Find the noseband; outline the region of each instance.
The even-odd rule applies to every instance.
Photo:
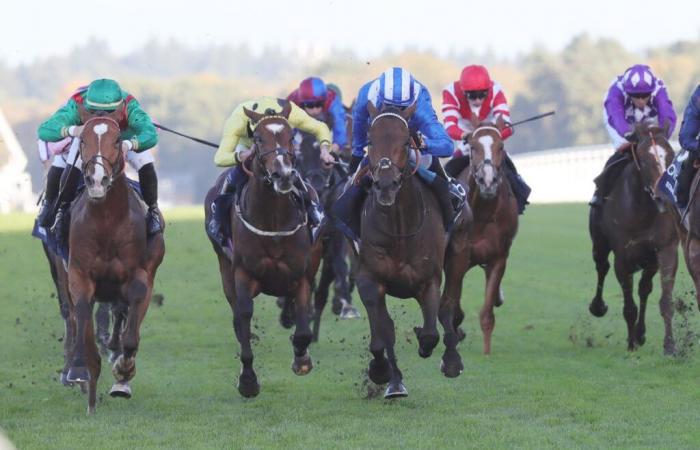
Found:
[[[83,177],[86,177],[87,168],[95,166],[102,166],[105,171],[109,168],[109,182],[106,188],[106,191],[110,189],[116,177],[123,173],[125,166],[123,154],[119,140],[117,141],[118,151],[117,155],[114,161],[110,161],[107,157],[101,155],[101,135],[98,135],[98,153],[86,161],[83,157],[84,140],[81,139],[79,152],[81,160],[83,161]],[[102,120],[113,123],[119,133],[120,127],[118,122],[110,117],[99,116],[88,119],[84,125],[84,129],[92,122],[98,120]],[[98,162],[98,156],[102,160]]]
[[[476,181],[476,174],[480,172],[486,165],[490,166],[493,170],[495,179],[499,179],[500,175],[500,166],[496,167],[493,163],[492,159],[484,157],[486,158],[477,165],[471,164],[471,168],[472,176]],[[482,130],[492,130],[498,133],[498,136],[501,137],[501,131],[497,128],[493,126],[486,125],[476,128],[472,133],[472,138],[474,138],[477,133]]]
[[[636,168],[641,176],[643,173],[636,152],[643,142],[651,141],[651,146],[654,150],[653,154],[659,167],[661,167],[661,157],[658,152],[656,137],[656,135],[661,135],[661,132],[655,134],[651,131],[648,131],[647,136],[645,136],[630,148]],[[644,190],[654,199],[655,197],[654,188],[661,177],[659,177],[650,185],[645,183]],[[664,140],[668,140],[663,136]]]
[[[271,185],[273,182],[272,176],[268,170],[264,163],[264,158],[270,154],[275,153],[279,156],[290,156],[293,168],[296,157],[293,151],[289,148],[277,146],[277,147],[263,152],[260,147],[260,139],[256,136],[254,131],[254,144],[252,148],[255,162],[261,167],[262,173],[262,180]],[[254,129],[257,130],[258,126],[266,120],[275,119],[280,119],[284,120],[284,125],[289,126],[287,119],[282,116],[275,115],[262,118],[254,125]],[[255,173],[247,168],[245,163],[240,163],[243,169],[249,177],[253,178],[257,177]],[[296,169],[292,168],[292,172],[294,175],[298,175]]]

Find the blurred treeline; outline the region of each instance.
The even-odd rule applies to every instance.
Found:
[[[341,86],[344,103],[349,105],[361,85],[392,65],[404,66],[429,88],[439,115],[442,87],[457,79],[463,65],[477,63],[488,66],[493,77],[504,87],[511,106],[512,118],[516,120],[553,109],[557,110],[557,116],[520,127],[508,144],[509,151],[516,153],[565,146],[602,143],[607,141],[602,122],[602,99],[612,79],[633,63],[646,62],[666,84],[680,119],[687,100],[700,79],[700,40],[649,49],[643,55],[629,51],[613,40],[596,40],[583,35],[575,37],[560,53],[537,49],[510,60],[499,59],[488,53],[480,54],[468,51],[440,57],[428,51],[408,49],[399,53],[386,53],[370,61],[359,59],[352,51],[334,50],[322,55],[269,49],[257,54],[245,46],[219,46],[195,49],[177,43],[152,41],[126,56],[115,56],[104,42],[92,40],[63,57],[50,58],[12,68],[0,63],[0,105],[12,124],[28,156],[35,191],[41,189],[43,172],[35,152],[36,126],[62,104],[76,87],[99,77],[115,78],[138,99],[155,120],[167,126],[218,143],[224,121],[238,102],[259,95],[285,96],[306,76],[315,75]],[[170,180],[171,199],[181,202],[199,202],[219,170],[211,162],[214,150],[162,132],[158,170],[161,178]]]

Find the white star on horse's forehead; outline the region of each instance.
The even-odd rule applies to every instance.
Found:
[[[270,123],[272,124],[267,124],[266,123],[265,128],[274,134],[278,134],[279,133],[284,129],[285,125],[276,123]]]
[[[93,131],[99,136],[100,136],[108,131],[108,127],[106,123],[101,123],[99,124],[98,124],[93,127]]]

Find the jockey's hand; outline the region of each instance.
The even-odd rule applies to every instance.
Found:
[[[122,140],[121,143],[121,149],[124,154],[128,153],[133,147],[133,143],[131,141],[127,140]]]
[[[238,152],[240,163],[244,162],[250,157],[252,153],[252,149],[244,149],[246,150],[241,150]]]
[[[68,135],[72,137],[80,137],[84,127],[83,125],[78,125],[74,126],[70,126],[68,129]]]
[[[466,142],[468,138],[471,133],[471,131],[464,131],[461,135],[460,139],[462,140],[460,141]]]
[[[340,147],[337,143],[333,143],[331,146],[330,151],[332,154],[339,155],[340,151]]]
[[[333,156],[330,151],[331,147],[328,143],[324,142],[320,147],[320,158],[323,163],[325,168],[331,168],[335,162],[335,158]]]
[[[634,135],[634,131],[630,131],[626,133],[625,133],[623,137],[629,142],[631,142]]]

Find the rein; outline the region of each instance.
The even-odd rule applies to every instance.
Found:
[[[109,183],[106,188],[106,191],[110,189],[115,178],[123,173],[125,166],[124,157],[119,140],[117,141],[118,153],[114,161],[111,161],[107,158],[101,155],[101,135],[98,135],[98,153],[86,161],[83,157],[84,140],[81,139],[79,153],[80,157],[83,162],[83,175],[89,166],[102,166],[104,170],[108,167],[103,163],[106,162],[109,167]],[[110,122],[116,127],[117,131],[120,131],[120,127],[118,122],[110,117],[92,117],[84,123],[84,129],[92,122],[96,120],[102,120]],[[102,160],[103,161],[98,161],[98,157]]]
[[[648,136],[646,136],[635,144],[634,143],[630,149],[630,153],[632,153],[634,163],[640,175],[642,174],[642,170],[638,158],[636,154],[636,150],[640,147],[641,143],[648,141],[651,141],[651,145],[654,150],[653,154],[659,167],[662,165],[661,157],[658,152],[656,139],[654,134],[652,131],[648,131]],[[653,188],[650,186],[645,184],[644,189],[654,200],[655,197]],[[661,177],[660,177],[651,185],[655,186],[658,182]]]

